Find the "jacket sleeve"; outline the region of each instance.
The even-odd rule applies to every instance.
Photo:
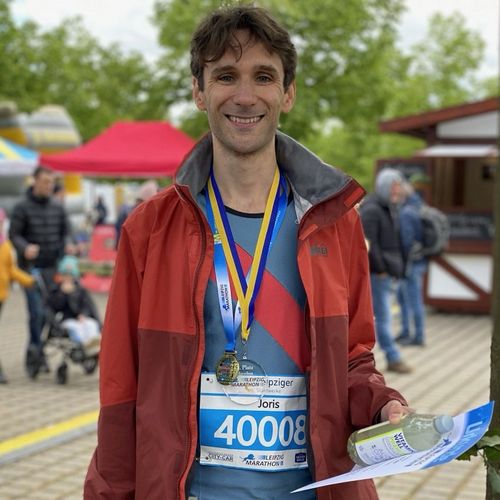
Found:
[[[10,280],[18,282],[22,286],[26,288],[33,286],[34,282],[34,277],[22,270],[17,266],[16,260],[14,254],[14,249],[9,241],[10,252],[9,257],[10,257],[9,264],[9,268]]]
[[[362,228],[360,223],[359,216],[355,213],[350,249],[347,256],[348,260],[349,314],[349,346],[348,385],[351,422],[354,427],[359,428],[369,426],[376,422],[380,411],[387,402],[393,399],[398,400],[406,405],[405,399],[396,391],[386,386],[384,378],[376,368],[372,350],[375,343],[375,334],[367,254]]]
[[[100,401],[101,405],[98,426],[98,444],[91,461],[84,484],[84,498],[88,500],[93,499],[133,499],[135,495],[135,447],[136,443],[135,422],[138,359],[137,333],[142,277],[142,272],[135,256],[131,239],[126,226],[124,226],[118,251],[113,280],[108,301],[102,337],[100,359]]]

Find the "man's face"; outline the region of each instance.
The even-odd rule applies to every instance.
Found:
[[[54,174],[47,172],[41,171],[35,179],[33,187],[33,193],[37,196],[50,198],[52,196],[54,188],[54,184],[55,180]]]
[[[284,74],[283,65],[278,55],[269,53],[262,44],[251,39],[247,31],[237,31],[236,36],[243,48],[241,58],[237,60],[237,53],[229,48],[220,60],[206,64],[204,70],[204,90],[200,90],[197,80],[193,79],[193,97],[198,108],[207,112],[210,127],[214,142],[214,148],[226,153],[240,155],[249,155],[260,152],[274,146],[274,139],[281,112],[287,112],[292,109],[295,97],[295,82],[291,84],[286,91],[283,86]]]
[[[391,204],[392,203],[397,204],[401,203],[404,199],[404,192],[402,184],[398,181],[394,181],[391,186],[390,197]]]

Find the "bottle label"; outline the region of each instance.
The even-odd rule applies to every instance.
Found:
[[[370,465],[394,458],[413,453],[417,451],[409,445],[404,436],[402,428],[399,428],[385,434],[361,440],[355,444],[356,451],[363,462]]]

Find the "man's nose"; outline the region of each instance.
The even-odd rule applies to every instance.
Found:
[[[257,100],[256,90],[254,82],[246,80],[242,80],[238,82],[235,91],[235,93],[233,98],[235,103],[242,106],[251,106],[255,104]]]

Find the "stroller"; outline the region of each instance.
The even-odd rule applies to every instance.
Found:
[[[82,366],[84,373],[89,375],[95,372],[98,365],[100,346],[100,329],[101,325],[95,305],[88,292],[79,283],[78,261],[75,257],[65,256],[61,261],[54,279],[47,279],[37,275],[37,280],[45,308],[45,324],[42,336],[43,353],[33,347],[28,350],[27,367],[29,377],[35,379],[44,368],[48,371],[45,355],[48,359],[59,355],[61,360],[56,370],[56,382],[60,384],[66,384],[68,377],[69,362]],[[80,326],[78,319],[69,319],[72,315],[77,316],[78,309],[82,307],[92,329],[91,334],[84,328],[86,319]],[[72,291],[64,290],[64,277],[72,276],[74,282]]]

